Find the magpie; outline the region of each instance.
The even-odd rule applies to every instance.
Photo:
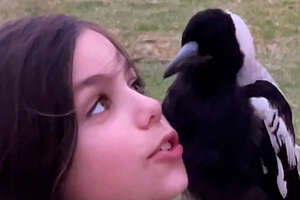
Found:
[[[292,121],[292,111],[282,92],[270,74],[255,58],[253,39],[249,29],[241,17],[233,13],[219,9],[209,9],[196,13],[187,24],[182,35],[182,48],[164,72],[164,78],[177,74],[176,78],[169,88],[162,104],[162,112],[177,131],[184,150],[183,157],[189,180],[188,192],[194,199],[211,200],[293,200],[300,199],[300,181],[297,169],[297,153],[295,141],[295,133]]]

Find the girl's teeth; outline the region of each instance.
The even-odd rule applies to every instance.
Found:
[[[168,142],[166,142],[162,144],[160,148],[161,151],[169,151],[167,150],[171,149],[172,145]]]

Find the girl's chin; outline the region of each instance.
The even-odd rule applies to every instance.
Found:
[[[186,189],[188,185],[188,180],[184,165],[182,163],[182,165],[179,170],[178,173],[174,174],[174,177],[170,181],[168,185],[168,187],[166,187],[166,191],[167,189],[170,193],[170,197],[165,199],[173,199],[179,195],[186,190]]]

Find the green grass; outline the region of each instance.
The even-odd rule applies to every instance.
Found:
[[[266,66],[287,96],[287,98],[293,109],[294,123],[297,136],[297,143],[300,144],[300,0],[253,0],[249,1],[243,0],[101,0],[43,0],[0,0],[0,22],[7,20],[29,15],[36,15],[54,13],[62,13],[75,16],[96,22],[111,30],[128,50],[131,56],[136,60],[136,64],[147,85],[146,91],[149,95],[158,99],[162,100],[166,90],[172,80],[163,82],[161,78],[162,73],[166,64],[176,53],[180,45],[180,39],[181,33],[190,17],[198,11],[207,8],[217,7],[230,10],[242,16],[250,27],[254,37],[258,59]]]
[[[162,81],[162,76],[164,68],[164,66],[167,64],[163,62],[151,61],[145,61],[140,63],[139,63],[137,67],[140,74],[144,79],[146,87],[145,90],[146,94],[150,96],[154,97],[159,100],[162,101],[165,93],[170,85],[174,79],[174,78],[167,79],[164,81]],[[158,91],[157,88],[161,88]]]

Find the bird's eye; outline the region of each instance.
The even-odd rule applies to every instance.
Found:
[[[95,115],[101,114],[102,113],[106,111],[109,107],[109,99],[105,96],[103,95],[99,97],[92,107],[88,113],[88,116],[91,117]]]

